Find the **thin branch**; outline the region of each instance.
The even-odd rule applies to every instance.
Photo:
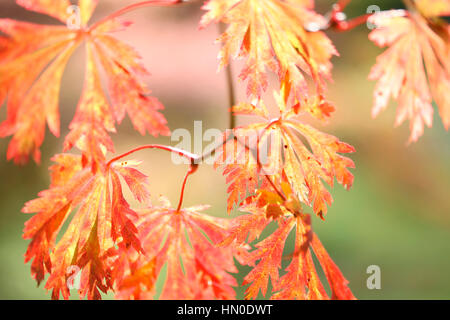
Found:
[[[230,107],[229,118],[229,127],[230,129],[234,129],[236,125],[236,118],[234,114],[231,110],[232,107],[236,105],[235,91],[234,86],[233,79],[233,75],[232,71],[231,62],[229,62],[227,66],[225,68],[227,85],[228,93],[228,103]],[[221,35],[226,31],[226,29],[225,24],[221,22],[218,24],[220,36]]]
[[[188,177],[196,171],[197,167],[198,166],[191,166],[189,170],[187,172],[185,176],[183,181],[181,190],[180,195],[179,202],[176,211],[179,212],[181,208],[183,202],[185,189]]]
[[[184,3],[189,1],[185,0],[149,0],[140,2],[124,7],[109,15],[100,20],[94,24],[89,28],[89,32],[90,32],[98,27],[102,24],[109,20],[115,19],[116,18],[131,11],[145,7],[152,6],[170,6]]]
[[[111,159],[107,162],[106,167],[109,168],[111,164],[136,152],[148,149],[159,149],[180,155],[190,160],[190,167],[183,181],[177,211],[178,212],[181,208],[184,196],[184,193],[188,177],[197,171],[199,162],[215,154],[219,148],[223,147],[230,139],[233,139],[239,143],[254,156],[252,149],[233,135],[229,135],[221,144],[212,150],[202,155],[197,155],[181,149],[165,145],[153,144],[141,146],[133,149],[127,152],[117,156]],[[287,200],[286,196],[279,190],[264,169],[259,159],[259,151],[257,152],[256,160],[258,167],[262,174],[283,201]],[[256,147],[259,148],[259,142]]]
[[[349,4],[352,0],[340,0],[334,4],[331,11],[326,15],[328,19],[327,23],[319,28],[319,30],[324,31],[329,29],[333,29],[333,30],[342,32],[351,30],[360,25],[366,23],[368,18],[374,14],[367,14],[354,18],[347,20],[345,15],[344,10]],[[316,30],[310,30],[313,31],[318,31]]]
[[[334,23],[333,28],[337,31],[338,31],[342,32],[351,30],[360,25],[366,23],[369,17],[373,15],[371,12],[370,14],[366,14],[361,16],[359,16],[350,20],[338,21]]]
[[[108,166],[109,168],[112,163],[121,159],[136,152],[146,149],[159,149],[171,152],[177,154],[186,158],[190,160],[191,162],[191,166],[195,164],[199,157],[198,155],[189,152],[181,149],[169,146],[156,144],[152,144],[150,145],[145,145],[131,150],[125,153],[120,155],[113,158],[107,163],[107,168]]]
[[[112,163],[121,159],[136,152],[147,149],[158,149],[168,151],[172,153],[175,153],[186,158],[190,160],[190,166],[188,171],[183,181],[182,186],[180,197],[177,209],[178,213],[182,205],[187,178],[197,170],[198,166],[197,162],[200,157],[198,155],[185,151],[181,149],[169,146],[154,144],[150,145],[147,145],[136,148],[129,151],[125,153],[111,159],[107,164],[108,169]]]

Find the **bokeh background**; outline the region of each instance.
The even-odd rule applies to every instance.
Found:
[[[370,117],[374,83],[367,80],[367,75],[381,49],[374,46],[367,38],[370,29],[363,25],[346,33],[328,32],[342,56],[333,59],[334,66],[333,81],[329,86],[328,97],[337,104],[337,111],[328,124],[316,124],[319,129],[330,133],[355,146],[357,151],[352,157],[356,163],[354,187],[348,192],[338,185],[332,191],[334,202],[324,222],[314,217],[314,227],[325,246],[348,280],[355,295],[361,299],[450,299],[450,138],[436,112],[432,130],[427,128],[424,135],[417,143],[406,146],[409,132],[407,123],[394,130],[395,102],[375,120]],[[144,63],[153,75],[146,80],[153,92],[166,106],[164,113],[172,129],[181,128],[192,130],[194,120],[202,120],[204,130],[211,128],[225,129],[227,125],[227,92],[224,72],[217,73],[217,54],[220,46],[213,43],[218,34],[217,26],[211,26],[205,30],[198,30],[198,22],[202,13],[199,2],[172,8],[147,8],[126,15],[126,19],[134,21],[135,25],[118,35],[142,54]],[[0,140],[0,299],[50,299],[42,287],[37,287],[22,259],[28,242],[22,239],[23,224],[29,217],[20,211],[26,201],[35,197],[40,190],[47,188],[49,181],[47,169],[52,155],[61,151],[63,139],[57,139],[47,132],[41,164],[30,163],[21,167],[6,161],[6,150],[9,138]],[[223,177],[210,166],[204,164],[190,180],[185,197],[185,206],[208,202],[211,206],[209,214],[226,217],[226,187]],[[185,167],[172,165],[168,154],[157,151],[147,151],[134,156],[145,161],[143,169],[150,177],[152,195],[163,194],[176,203]],[[82,88],[84,52],[79,49],[70,62],[64,76],[60,100],[62,136],[67,133]],[[168,138],[141,137],[127,119],[118,128],[119,133],[113,136],[117,152],[121,153],[141,144],[152,143],[175,144]],[[55,20],[25,10],[15,5],[13,0],[0,0],[0,17],[5,17],[43,23],[56,24]],[[403,7],[400,1],[353,1],[346,11],[350,17],[365,13],[368,6],[377,5],[384,9]],[[129,0],[101,0],[93,21],[133,1]],[[369,290],[366,285],[367,275],[366,270],[369,265],[378,265],[381,269],[381,290]],[[317,0],[318,12],[326,13],[334,1]],[[237,277],[240,282],[248,269],[240,266]],[[243,84],[238,84],[238,97],[244,98]],[[5,107],[0,108],[0,120],[5,119]],[[237,74],[239,65],[234,64],[233,71]],[[164,280],[164,273],[158,283],[159,288]],[[238,290],[238,297],[242,298],[242,290]],[[292,252],[292,244],[285,251]]]

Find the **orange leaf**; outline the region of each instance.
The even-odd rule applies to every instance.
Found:
[[[147,273],[142,273],[142,277],[136,277],[135,269],[140,270],[151,263],[151,272],[156,278],[159,274],[163,266],[167,263],[167,277],[160,299],[234,299],[235,295],[232,286],[236,285],[235,280],[228,272],[237,272],[233,261],[234,247],[218,248],[214,244],[222,241],[226,233],[228,221],[223,219],[212,217],[199,213],[207,208],[207,206],[200,206],[183,209],[177,212],[166,199],[162,199],[163,204],[159,207],[150,207],[140,212],[140,216],[138,228],[141,241],[146,254],[138,256],[124,271],[123,283],[119,283],[118,296],[127,299],[143,299],[153,292],[154,281],[148,281]]]
[[[258,171],[257,164],[250,150],[249,150],[237,140],[241,138],[245,138],[245,133],[241,131],[238,133],[235,129],[233,136],[237,138],[228,137],[232,133],[226,133],[223,138],[225,142],[220,150],[216,151],[216,160],[213,167],[217,168],[223,165],[223,175],[226,176],[226,183],[229,184],[227,191],[228,195],[227,202],[227,212],[230,213],[236,204],[240,204],[249,194],[253,194],[258,186]]]
[[[310,32],[305,29],[305,25],[319,27],[325,24],[325,19],[313,11],[312,1],[244,0],[210,0],[204,5],[203,9],[208,11],[202,18],[199,26],[204,27],[211,23],[221,21],[230,25],[218,40],[224,45],[220,53],[220,67],[226,66],[231,58],[246,57],[245,66],[240,75],[241,79],[248,80],[247,95],[259,98],[268,85],[266,69],[269,69],[277,74],[281,83],[292,88],[294,98],[300,101],[308,94],[308,89],[304,74],[311,76],[317,87],[317,94],[321,95],[325,86],[324,80],[330,77],[331,66],[330,58],[338,53],[325,34],[321,32]]]
[[[280,117],[270,120],[267,114],[262,118],[266,121],[236,128],[233,132],[236,139],[227,141],[216,160],[216,164],[225,166],[224,173],[229,184],[228,211],[232,209],[234,204],[239,204],[247,197],[263,190],[274,192],[273,187],[266,183],[264,187],[259,186],[259,182],[264,175],[270,176],[274,182],[279,185],[279,189],[284,189],[280,181],[284,177],[291,186],[292,192],[298,200],[313,207],[314,212],[323,218],[327,211],[327,205],[331,205],[332,198],[323,181],[332,187],[335,179],[349,190],[353,183],[353,176],[348,169],[354,167],[353,161],[339,153],[351,153],[355,151],[353,147],[328,134],[319,131],[299,120],[299,115],[295,107],[289,108],[285,105],[284,99],[276,94],[275,97],[278,103],[280,111]],[[257,115],[258,113],[249,111],[245,114]],[[287,200],[291,195],[285,194]]]
[[[433,118],[432,97],[437,103],[443,123],[447,129],[450,125],[450,97],[448,88],[450,87],[450,29],[447,24],[443,23],[432,25],[416,12],[412,12],[406,17],[395,15],[396,11],[391,11],[392,14],[374,15],[370,18],[378,28],[370,33],[369,38],[381,47],[390,46],[387,50],[377,58],[377,64],[372,68],[369,78],[377,81],[374,96],[374,104],[372,113],[374,117],[387,107],[390,97],[398,102],[398,106],[395,126],[399,125],[406,119],[410,120],[410,135],[409,142],[415,142],[423,133],[425,124],[431,128]],[[430,4],[430,11],[438,8]],[[419,8],[423,8],[423,2]]]
[[[136,213],[129,206],[122,194],[122,188],[119,178],[122,164],[114,163],[109,167],[102,166],[94,173],[88,168],[82,168],[82,157],[68,154],[60,154],[52,159],[58,163],[51,167],[52,179],[50,189],[41,192],[38,199],[27,202],[22,211],[26,213],[37,213],[26,222],[23,237],[32,240],[25,255],[25,262],[32,260],[32,274],[38,283],[42,281],[46,273],[50,274],[45,287],[53,290],[52,297],[58,299],[61,292],[66,300],[69,296],[70,292],[67,285],[68,275],[68,270],[72,265],[81,268],[81,281],[80,296],[87,294],[89,299],[101,298],[99,290],[105,292],[112,288],[108,275],[111,270],[111,260],[118,244],[122,247],[132,247],[139,252],[143,251],[137,236],[137,230],[131,219],[136,219]],[[56,238],[65,221],[76,207],[80,207],[75,213],[61,239],[55,244]],[[137,183],[145,183],[144,179],[134,182],[134,190],[141,190],[143,186],[136,187]]]
[[[295,248],[292,260],[290,264],[286,269],[287,273],[274,285],[274,291],[279,291],[272,296],[272,299],[300,299],[321,300],[329,298],[320,280],[313,262],[311,252],[312,248],[324,271],[331,288],[332,294],[332,299],[347,300],[351,300],[355,299],[351,291],[347,286],[348,282],[343,276],[341,272],[328,255],[315,234],[311,229],[310,216],[296,217],[296,223],[297,227],[296,232]]]
[[[348,286],[348,282],[328,255],[311,228],[311,216],[300,214],[296,216],[288,216],[277,219],[278,227],[273,233],[263,240],[257,243],[254,251],[247,253],[241,258],[240,263],[254,267],[244,279],[243,285],[250,284],[246,291],[246,299],[256,299],[260,290],[265,297],[269,282],[269,278],[272,283],[274,293],[270,299],[303,299],[317,300],[330,299],[317,273],[312,257],[313,250],[325,273],[332,292],[332,299],[355,299]],[[234,227],[230,229],[228,244],[242,240],[242,236],[246,236],[249,231],[248,222],[253,220],[258,236],[271,220],[266,218],[264,212],[265,208],[259,208],[254,205],[246,205],[241,207],[241,211],[247,211],[251,213],[232,220]],[[283,276],[279,276],[283,255],[286,239],[296,224],[295,251],[291,256],[292,259]],[[286,212],[284,207],[279,208]],[[250,241],[257,237],[252,236]]]
[[[114,153],[113,143],[107,132],[115,132],[114,121],[107,98],[101,88],[100,77],[94,60],[92,44],[88,42],[86,46],[87,54],[86,76],[85,85],[75,116],[69,127],[71,130],[65,140],[64,147],[64,151],[70,150],[74,145],[89,157],[89,161],[94,165],[101,163],[105,160],[105,155],[106,151]]]
[[[355,299],[351,291],[347,286],[348,282],[344,277],[339,269],[333,261],[325,250],[318,238],[314,233],[312,237],[311,245],[324,271],[331,288],[332,294],[332,299],[345,300],[351,300]]]
[[[155,136],[161,134],[166,135],[170,133],[163,115],[158,111],[164,108],[157,99],[149,96],[149,92],[140,78],[149,74],[139,63],[140,57],[129,47],[109,34],[129,25],[112,20],[106,20],[91,30],[85,26],[96,6],[97,1],[80,0],[79,4],[82,22],[81,29],[73,30],[62,26],[40,25],[0,18],[0,29],[7,37],[0,37],[0,101],[7,100],[7,118],[0,126],[0,137],[14,135],[8,150],[7,158],[19,163],[26,163],[31,153],[37,163],[40,159],[39,149],[44,139],[46,122],[54,135],[59,136],[59,95],[61,78],[66,65],[73,52],[81,43],[86,42],[87,58],[84,89],[74,118],[70,126],[71,131],[65,142],[65,151],[76,145],[82,152],[85,159],[84,164],[90,163],[94,169],[104,161],[105,151],[114,151],[109,132],[115,132],[114,125],[121,122],[126,110],[136,129],[142,134],[149,132]],[[37,0],[23,0],[17,2],[28,9],[54,16],[66,23],[69,1],[60,1],[56,6],[53,1]],[[103,91],[100,81],[97,57],[105,70],[109,85],[107,93]],[[108,102],[108,95],[111,101],[111,106]]]
[[[250,202],[250,203],[240,206],[240,211],[252,213],[251,215],[247,214],[239,216],[231,220],[231,224],[229,228],[227,233],[227,237],[219,244],[222,246],[228,246],[233,243],[236,243],[237,245],[241,245],[245,243],[250,243],[257,239],[270,222],[270,220],[266,218],[265,214],[261,210],[254,202]]]
[[[293,226],[294,220],[290,219],[285,221],[280,218],[278,229],[268,237],[260,242],[256,245],[257,249],[250,253],[244,261],[245,264],[254,265],[259,260],[255,267],[249,272],[244,279],[243,285],[251,284],[246,291],[246,299],[254,299],[257,297],[260,289],[264,297],[266,295],[269,277],[273,283],[277,283],[279,278],[279,270],[281,266],[282,255],[286,239],[290,232]]]

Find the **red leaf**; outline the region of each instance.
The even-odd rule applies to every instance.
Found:
[[[147,273],[142,273],[142,277],[137,277],[134,270],[141,270],[151,263],[151,272],[153,279],[159,275],[163,266],[167,263],[167,277],[160,299],[234,299],[235,295],[232,286],[236,286],[235,279],[227,272],[237,272],[233,261],[234,247],[218,248],[213,244],[223,240],[227,230],[228,220],[212,217],[199,213],[208,207],[202,206],[182,209],[178,212],[170,206],[167,200],[163,199],[163,205],[159,207],[151,207],[140,212],[141,216],[138,228],[141,241],[146,254],[145,256],[138,256],[124,271],[123,282],[118,284],[118,297],[129,299],[140,299],[152,297],[154,281],[149,281]]]
[[[109,277],[117,244],[121,248],[132,246],[138,252],[142,251],[141,245],[137,235],[138,231],[131,219],[137,219],[137,214],[129,206],[123,196],[122,189],[118,174],[121,165],[115,163],[110,167],[101,166],[94,174],[89,168],[83,168],[81,156],[62,154],[52,158],[58,163],[51,167],[52,175],[52,181],[50,189],[41,192],[38,199],[28,201],[23,209],[24,213],[37,213],[26,222],[23,237],[27,239],[32,239],[25,256],[26,263],[33,259],[32,268],[32,275],[39,282],[43,280],[46,273],[50,274],[45,287],[53,290],[52,297],[59,298],[60,292],[66,300],[70,294],[67,284],[68,276],[67,271],[72,265],[81,268],[81,281],[80,296],[87,294],[89,299],[100,298],[100,291],[105,292],[113,287]],[[80,207],[75,213],[61,239],[55,244],[56,238],[64,222],[76,207]],[[142,190],[144,186],[137,186],[138,183],[146,183],[142,180],[133,182],[134,190]]]
[[[149,92],[140,78],[149,74],[139,63],[140,57],[129,47],[109,34],[120,30],[128,24],[121,24],[114,20],[106,20],[92,29],[85,27],[98,1],[81,0],[79,3],[82,23],[80,30],[72,30],[62,26],[40,25],[0,18],[0,31],[5,33],[7,37],[0,37],[0,103],[6,98],[8,111],[6,120],[0,124],[0,137],[13,135],[8,151],[7,157],[18,163],[25,163],[31,153],[37,163],[40,158],[40,147],[44,139],[46,122],[54,135],[58,136],[60,128],[58,107],[61,78],[66,65],[73,52],[81,43],[86,42],[87,58],[84,89],[74,118],[70,127],[71,131],[65,141],[65,151],[76,145],[81,150],[86,161],[91,163],[94,168],[102,163],[105,151],[113,151],[113,145],[108,133],[115,132],[114,125],[122,121],[126,110],[137,130],[143,135],[147,131],[154,135],[169,135],[165,119],[159,111],[163,108],[156,98],[149,96]],[[39,0],[23,0],[17,2],[28,9],[51,15],[66,23],[69,1],[60,1],[56,6],[53,1]],[[108,77],[109,88],[108,92],[103,92],[95,55],[100,59]],[[112,102],[109,106],[107,95]]]

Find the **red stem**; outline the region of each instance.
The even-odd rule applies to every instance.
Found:
[[[174,147],[162,145],[154,144],[150,144],[152,145],[147,145],[136,148],[129,151],[125,153],[111,159],[107,164],[108,169],[112,163],[121,159],[129,155],[142,150],[147,149],[159,149],[167,151],[178,154],[190,160],[191,162],[190,167],[183,181],[182,186],[180,197],[177,209],[176,211],[179,212],[182,204],[187,180],[188,177],[196,171],[198,167],[197,160],[200,159],[200,156],[191,153]]]
[[[200,157],[197,155],[178,148],[163,145],[155,144],[151,144],[149,145],[145,145],[131,150],[125,153],[120,155],[113,158],[107,163],[107,167],[109,167],[112,163],[125,157],[136,152],[146,149],[159,149],[175,153],[188,159],[193,163],[199,159]]]
[[[149,6],[169,6],[186,2],[186,0],[147,0],[149,1],[144,1],[129,5],[129,6],[124,7],[104,18],[94,24],[89,28],[89,32],[93,30],[102,24],[109,20],[111,20],[131,11],[144,7]]]
[[[367,14],[354,18],[350,20],[345,20],[345,15],[343,15],[343,11],[352,0],[340,0],[334,4],[331,12],[328,24],[325,29],[333,28],[337,31],[348,31],[362,24],[367,22],[367,19],[373,14]]]
[[[183,201],[184,197],[184,193],[188,177],[196,171],[197,166],[191,166],[189,170],[187,172],[184,178],[182,185],[179,201],[176,211],[177,212],[179,212],[181,208]]]
[[[333,24],[334,29],[338,31],[348,31],[362,24],[367,22],[368,18],[373,14],[364,14],[366,15],[359,16],[350,20],[338,21],[334,21]]]
[[[230,138],[226,138],[222,144],[206,154],[200,156],[181,149],[169,146],[164,145],[154,144],[146,145],[135,148],[127,152],[117,156],[108,161],[105,167],[109,168],[113,162],[117,161],[132,154],[142,150],[149,149],[158,149],[167,151],[175,153],[188,159],[191,161],[190,167],[184,178],[182,185],[179,202],[176,211],[179,212],[183,203],[184,193],[188,177],[196,171],[198,167],[198,161],[202,160],[211,155],[214,154],[216,150],[224,145]],[[278,190],[278,189],[268,175],[264,171],[260,162],[259,159],[256,159],[259,167],[262,171],[264,176],[279,196],[286,202],[286,198],[282,192]],[[238,143],[242,144],[247,150],[251,152],[250,148],[246,144],[241,142],[235,136],[234,138]],[[259,144],[257,147],[259,148]]]

